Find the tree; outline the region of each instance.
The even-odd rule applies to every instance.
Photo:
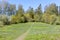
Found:
[[[2,21],[4,25],[9,25],[10,23],[10,22],[7,17],[6,15],[0,15],[0,21]]]
[[[43,21],[41,22],[50,23],[50,15],[48,13],[46,13],[44,14],[43,15],[41,20]]]
[[[50,5],[45,7],[45,9],[44,13],[49,13],[51,16],[53,14],[58,15],[58,5],[57,7],[55,3],[54,3],[50,4]]]
[[[11,19],[11,23],[15,24],[19,23],[19,19],[18,21],[19,18],[17,16],[13,15],[12,15]]]
[[[15,15],[16,13],[16,5],[12,4],[10,4],[7,2],[3,1],[1,5],[2,5],[2,10],[3,8],[2,13],[3,14],[4,14],[8,16]]]
[[[8,11],[8,8],[10,4],[9,3],[4,1],[3,3],[2,1],[2,7],[3,11],[2,9],[2,14],[3,14],[7,15]]]
[[[58,14],[60,17],[60,6],[58,6]]]
[[[24,12],[24,10],[22,6],[23,5],[19,5],[18,7],[17,14],[15,15],[19,16],[23,16]]]
[[[29,7],[28,11],[27,9],[26,15],[27,21],[31,22],[34,21],[34,11],[32,7]]]
[[[10,6],[8,8],[8,16],[15,15],[16,15],[16,5],[12,4],[10,4]]]
[[[0,14],[2,14],[2,7],[0,3]]]
[[[56,22],[57,18],[57,16],[55,15],[50,15],[50,24],[54,24]]]
[[[3,27],[4,23],[3,24],[1,13],[0,15],[0,27]]]
[[[22,22],[25,22],[24,10],[21,4],[20,6],[19,4],[18,9],[16,14],[16,18],[17,16],[20,23]]]
[[[55,3],[53,3],[48,6],[46,6],[42,19],[44,20],[42,21],[50,24],[54,24],[56,20],[56,16],[58,16],[58,8]]]
[[[41,3],[36,10],[35,12],[36,14],[41,15],[42,13]]]
[[[42,12],[41,5],[41,3],[35,11],[35,13],[34,17],[35,21],[41,21]]]
[[[2,21],[0,21],[0,27],[3,27],[4,25]]]
[[[51,15],[47,13],[44,13],[42,17],[42,22],[44,22],[50,24],[54,24],[55,23],[57,19],[55,18],[58,16],[54,15]]]
[[[56,25],[60,25],[60,16],[57,16]]]

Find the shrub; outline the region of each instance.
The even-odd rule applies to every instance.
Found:
[[[60,25],[60,17],[58,16],[56,21],[56,25]]]
[[[56,17],[58,16],[54,15],[51,15],[50,18],[50,24],[54,24],[56,22],[57,18]]]
[[[54,24],[56,20],[57,20],[56,15],[52,15],[48,14],[44,13],[46,14],[43,14],[41,21],[49,24]]]
[[[3,27],[4,26],[2,21],[0,21],[0,27]]]
[[[25,20],[29,22],[33,22],[33,20],[29,13],[26,13],[25,16],[26,17]]]
[[[23,15],[20,20],[21,23],[24,23],[25,21],[25,17]]]
[[[60,22],[57,22],[56,25],[60,25]]]
[[[34,18],[35,22],[40,22],[40,20],[41,20],[39,15],[34,15]]]
[[[2,21],[4,25],[6,25],[10,24],[10,23],[6,15],[0,15],[0,21]]]
[[[46,14],[43,14],[41,21],[46,23],[50,23],[50,14],[44,13]]]
[[[11,19],[11,23],[15,24],[19,23],[19,18],[17,16],[13,15],[12,15]]]

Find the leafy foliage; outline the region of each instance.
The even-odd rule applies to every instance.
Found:
[[[54,14],[58,15],[58,8],[55,3],[51,3],[48,7],[47,5],[44,12],[47,13],[51,14],[50,15]]]
[[[42,12],[41,7],[41,3],[35,11],[34,19],[36,22],[40,22],[41,20]]]
[[[2,21],[0,21],[0,27],[3,27],[4,26]]]
[[[29,7],[29,8],[26,13],[25,15],[28,22],[33,22],[34,20],[34,11],[32,7]]]
[[[41,3],[35,10],[31,7],[29,7],[27,11],[24,11],[23,6],[22,5],[18,5],[18,10],[16,10],[16,5],[14,4],[10,4],[7,2],[3,2],[4,7],[1,6],[3,5],[0,5],[0,14],[5,16],[1,16],[0,20],[5,24],[11,24],[11,23],[15,24],[19,23],[32,22],[42,22],[50,24],[54,24],[55,23],[60,24],[59,21],[60,23],[59,19],[60,17],[58,18],[56,17],[60,16],[58,14],[58,6],[54,3],[52,3],[46,6],[44,11],[43,13]],[[2,10],[3,9],[3,12]]]
[[[57,17],[56,25],[60,25],[60,16]]]

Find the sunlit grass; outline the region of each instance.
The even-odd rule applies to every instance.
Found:
[[[5,26],[0,28],[0,40],[13,40],[22,34],[27,31],[30,25],[31,24],[25,23],[19,23],[21,24],[16,24]]]
[[[24,39],[27,40],[59,40],[60,38],[60,25],[53,25],[42,23],[37,22],[39,23],[34,23],[34,24],[30,32],[26,38]]]
[[[31,26],[32,25],[32,27],[30,31],[25,39],[25,40],[57,40],[60,39],[60,25],[50,25],[50,24],[40,23],[40,22],[34,22],[34,25],[33,22],[29,22],[29,23],[12,24],[12,25],[8,25],[8,26],[7,25],[3,27],[0,27],[0,40],[14,40],[28,30]],[[33,24],[33,25],[32,24]]]

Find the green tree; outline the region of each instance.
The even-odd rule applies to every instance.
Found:
[[[0,3],[0,15],[2,12],[2,7]]]
[[[42,16],[42,12],[41,3],[35,11],[35,13],[34,17],[35,21],[39,21],[37,22],[41,21]]]
[[[50,23],[50,15],[48,13],[46,13],[44,14],[43,15],[41,20],[43,21],[41,22]]]
[[[0,21],[2,21],[4,25],[9,25],[10,23],[10,22],[7,17],[6,15],[0,15]]]
[[[51,15],[50,18],[50,24],[54,24],[56,21],[57,20],[57,16],[55,15]]]
[[[54,3],[50,4],[50,5],[45,7],[45,9],[44,13],[49,13],[51,16],[53,14],[58,15],[58,5],[57,7],[55,3]]]
[[[55,18],[58,16],[54,15],[51,15],[47,13],[44,13],[42,17],[42,22],[44,22],[50,24],[54,24],[55,23],[57,19]]]
[[[56,25],[60,25],[60,16],[57,16]]]
[[[58,15],[58,8],[55,3],[54,3],[50,4],[50,5],[45,7],[45,10],[42,18],[43,20],[43,22],[50,23],[50,24],[54,24],[56,20],[56,16]]]
[[[18,6],[17,14],[15,15],[19,16],[23,16],[24,12],[23,6],[21,5]]]
[[[12,15],[11,19],[11,23],[14,24],[15,24],[19,23],[19,19],[18,16]]]
[[[9,17],[11,15],[16,15],[16,5],[12,4],[10,4],[10,7],[8,9],[8,13]]]
[[[24,10],[21,4],[20,6],[19,4],[18,9],[16,15],[16,17],[18,17],[19,22],[25,22]]]
[[[8,11],[8,5],[11,5],[9,3],[4,1],[2,4],[2,6],[3,12],[2,10],[3,14],[7,15]],[[7,13],[6,14],[6,12],[7,12]]]
[[[31,22],[34,21],[34,11],[32,7],[29,7],[28,11],[27,9],[26,15],[27,21]]]

